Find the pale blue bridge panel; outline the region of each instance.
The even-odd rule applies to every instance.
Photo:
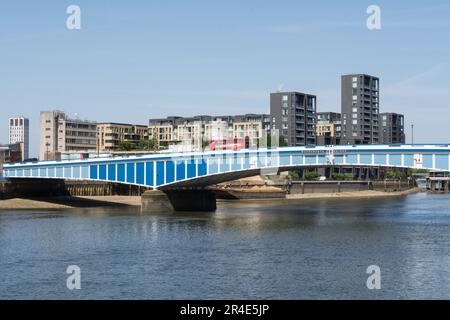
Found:
[[[360,164],[362,164],[371,165],[372,163],[372,154],[361,154],[360,157]]]
[[[437,168],[441,168],[445,170],[448,170],[449,168],[449,156],[447,155],[443,155],[437,154],[435,160],[436,164],[435,162]]]
[[[423,167],[426,168],[433,168],[433,158],[431,154],[424,154],[423,157]]]
[[[394,166],[402,166],[401,154],[389,154],[389,165]]]
[[[412,154],[405,154],[404,157],[404,166],[406,167],[413,168],[414,166],[414,155]]]
[[[315,155],[307,155],[309,156],[305,156],[305,164],[310,165],[316,165],[317,163],[317,156]]]
[[[318,155],[318,163],[323,165],[327,164],[328,161],[326,156],[324,155]]]
[[[358,163],[358,159],[356,158],[358,158],[356,154],[351,154],[347,155],[346,159],[346,163],[348,164],[352,164],[357,165]]]
[[[188,184],[205,177],[202,183],[208,184],[209,178],[220,177],[221,182],[237,173],[241,176],[254,174],[254,169],[269,168],[282,168],[286,171],[290,168],[324,166],[332,159],[335,166],[356,166],[360,165],[375,166],[388,166],[412,168],[422,168],[449,171],[450,147],[446,145],[405,145],[401,146],[363,145],[359,146],[309,147],[290,147],[267,150],[253,150],[180,153],[164,153],[131,157],[104,158],[72,161],[56,161],[19,164],[4,164],[4,177],[31,178],[47,178],[78,179],[100,181],[107,181],[153,187],[161,187],[181,183]]]
[[[344,155],[335,155],[334,158],[334,164],[343,164],[344,162]]]

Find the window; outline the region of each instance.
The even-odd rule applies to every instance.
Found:
[[[355,125],[357,125],[357,120],[352,120],[352,124]]]
[[[358,118],[358,114],[354,113],[353,112],[352,117],[353,119],[357,119]]]
[[[353,113],[357,113],[357,108],[355,107],[353,107],[352,110]]]
[[[352,99],[354,100],[352,101],[356,101],[357,99],[357,95],[353,95]]]
[[[353,77],[352,80],[353,82],[357,82],[358,78],[357,77]]]
[[[282,97],[282,101],[288,101],[288,97],[289,96],[285,95]]]

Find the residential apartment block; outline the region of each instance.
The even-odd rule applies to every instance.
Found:
[[[380,113],[379,117],[380,129],[380,134],[381,138],[380,143],[385,144],[405,144],[404,121],[404,115],[396,113]]]
[[[342,125],[342,144],[379,144],[379,78],[364,74],[352,74],[342,76],[341,81],[341,103]]]
[[[129,141],[134,142],[147,139],[148,135],[148,127],[144,125],[138,125],[118,123],[97,123],[97,129],[98,149],[101,151],[113,151],[117,150],[121,142]]]
[[[58,153],[69,152],[81,152],[97,150],[97,125],[95,122],[77,119],[70,119],[67,115],[60,111],[45,111],[40,113],[40,159],[45,160],[56,159]]]
[[[316,133],[317,145],[335,145],[340,144],[341,134],[341,114],[333,112],[318,112],[317,115]]]
[[[21,143],[23,150],[21,150],[21,161],[26,160],[24,159],[29,159],[29,120],[24,117],[16,117],[12,118],[9,118],[8,142],[10,145],[14,144]]]
[[[316,96],[298,92],[277,92],[270,94],[270,112],[272,129],[279,130],[280,137],[284,138],[289,146],[297,146],[312,145],[316,144],[316,134],[315,130],[316,120]]]
[[[161,119],[149,119],[149,139],[155,139],[160,146],[166,146],[172,143],[178,143],[192,146],[193,149],[198,149],[212,140],[217,140],[227,138],[241,138],[249,140],[249,147],[253,147],[257,145],[259,139],[264,134],[264,130],[270,130],[270,117],[266,114],[247,114],[232,116],[228,115],[222,116],[212,116],[202,115],[191,117],[178,117],[174,116]]]

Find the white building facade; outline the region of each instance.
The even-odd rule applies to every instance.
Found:
[[[22,117],[14,117],[9,119],[9,132],[8,130],[9,142],[7,143],[12,144],[23,143],[22,157],[22,161],[29,158],[29,119]]]

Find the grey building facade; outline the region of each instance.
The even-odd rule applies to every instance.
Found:
[[[405,144],[404,121],[404,115],[396,113],[382,113],[379,115],[380,131],[380,143],[385,144]]]
[[[343,75],[341,79],[341,103],[342,125],[342,135],[341,142],[344,144],[377,144],[380,142],[379,131],[379,78],[364,74],[351,74],[349,75]]]
[[[295,146],[316,145],[316,134],[315,130],[316,120],[317,101],[316,96],[298,92],[277,92],[270,95],[270,112],[272,129],[279,130],[280,137],[284,138],[289,146]]]
[[[97,144],[97,124],[91,121],[69,118],[64,112],[58,111],[42,111],[40,114],[40,160],[53,160],[57,158],[59,153],[70,152],[77,152],[96,151],[98,147]]]

